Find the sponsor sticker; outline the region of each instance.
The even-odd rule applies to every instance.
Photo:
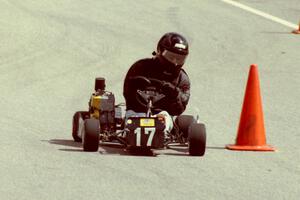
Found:
[[[140,126],[143,127],[147,126],[148,128],[150,126],[151,127],[155,126],[155,120],[152,118],[141,118],[140,121]]]
[[[183,49],[186,49],[186,46],[185,45],[180,43],[176,43],[175,46],[175,47]]]

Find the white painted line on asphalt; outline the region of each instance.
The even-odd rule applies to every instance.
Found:
[[[255,9],[242,4],[231,0],[220,0],[224,2],[232,5],[245,10],[247,11],[255,14],[270,20],[286,26],[294,29],[298,29],[298,25],[292,23],[287,21],[271,15]]]

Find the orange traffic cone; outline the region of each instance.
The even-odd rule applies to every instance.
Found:
[[[262,105],[260,91],[258,72],[257,65],[253,64],[250,67],[244,100],[240,120],[236,141],[236,144],[232,145],[227,145],[226,148],[232,150],[257,151],[273,151],[276,149],[268,145],[266,145],[266,141],[264,123]]]
[[[300,34],[300,22],[299,20],[299,25],[297,30],[293,30],[292,33],[296,34]]]

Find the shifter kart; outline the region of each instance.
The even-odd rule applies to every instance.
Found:
[[[73,116],[73,124],[72,135],[75,142],[82,142],[84,151],[98,151],[100,140],[100,145],[109,142],[117,142],[123,145],[127,149],[143,150],[168,148],[173,143],[188,146],[189,154],[193,156],[202,156],[205,154],[206,142],[206,134],[205,125],[191,115],[181,115],[173,118],[173,128],[171,132],[166,132],[166,119],[161,115],[157,114],[156,103],[163,99],[165,95],[161,93],[158,86],[160,81],[155,79],[147,79],[146,77],[138,76],[133,78],[145,86],[143,90],[136,90],[136,97],[138,102],[146,108],[147,112],[142,116],[134,116],[126,117],[122,115],[122,108],[125,104],[115,104],[114,94],[105,90],[105,79],[101,77],[95,79],[95,91],[90,98],[88,111],[78,111]]]

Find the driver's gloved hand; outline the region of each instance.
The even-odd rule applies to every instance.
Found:
[[[169,82],[164,82],[166,81],[162,82],[162,84],[161,88],[163,93],[168,96],[173,97],[174,97],[174,98],[178,96],[179,93],[179,89],[171,83]]]

